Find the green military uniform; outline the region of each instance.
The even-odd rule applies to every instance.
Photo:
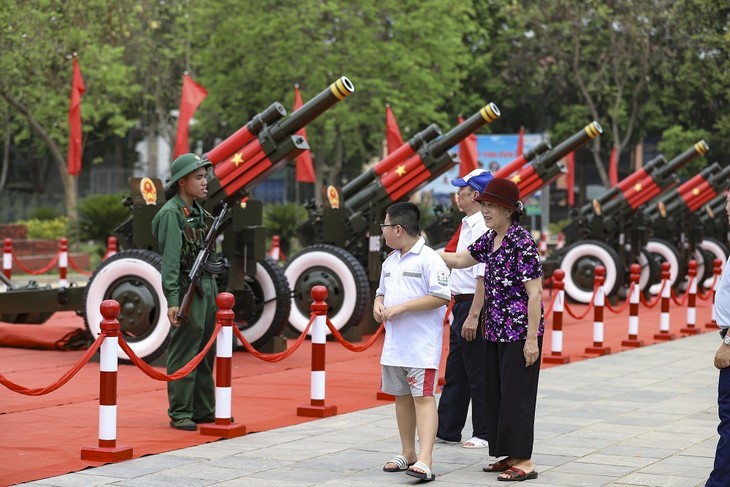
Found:
[[[152,222],[152,233],[157,240],[162,257],[162,284],[168,307],[179,306],[188,284],[188,273],[204,239],[207,220],[210,216],[196,200],[190,207],[177,194],[160,209]],[[200,283],[202,295],[195,293],[190,309],[189,320],[177,327],[172,327],[167,359],[167,374],[175,372],[188,363],[202,350],[211,337],[215,327],[217,284],[212,276],[205,274]],[[190,419],[194,421],[215,416],[215,387],[213,375],[214,346],[210,351],[195,369],[182,379],[168,382],[169,415],[172,420]]]

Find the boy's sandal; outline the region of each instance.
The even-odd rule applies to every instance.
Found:
[[[402,472],[407,470],[414,463],[408,463],[407,459],[402,455],[398,455],[386,463],[383,468],[383,471],[388,472]],[[389,467],[388,464],[392,464],[396,466]]]
[[[406,472],[407,475],[421,479],[423,481],[431,481],[435,480],[435,475],[431,471],[431,469],[424,463],[419,461],[412,465],[412,467],[424,471],[422,472],[418,472],[413,470],[409,468]]]

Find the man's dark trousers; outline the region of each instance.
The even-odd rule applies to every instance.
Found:
[[[730,481],[730,368],[725,368],[720,370],[718,388],[718,406],[720,423],[718,427],[718,432],[720,436],[717,447],[715,456],[714,467],[706,484],[705,487],[726,487]]]
[[[486,440],[486,423],[485,418],[486,404],[484,380],[485,356],[485,342],[479,325],[476,340],[467,341],[461,336],[462,327],[471,307],[472,299],[453,303],[452,311],[454,318],[450,328],[450,339],[449,352],[446,363],[445,381],[438,407],[438,426],[437,437],[443,440],[457,442],[461,441],[461,433],[466,421],[470,399],[472,404],[472,421],[473,431],[472,435]]]

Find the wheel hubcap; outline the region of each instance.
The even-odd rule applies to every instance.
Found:
[[[321,285],[326,287],[328,291],[327,303],[331,314],[336,314],[341,307],[344,299],[343,292],[343,285],[339,278],[329,269],[320,267],[316,267],[310,269],[298,279],[293,290],[295,303],[299,311],[307,316],[311,308],[312,300],[310,292],[314,286]]]
[[[126,337],[140,340],[153,329],[152,323],[156,322],[159,306],[151,289],[147,284],[137,280],[124,280],[113,286],[108,299],[116,300],[120,305],[120,313],[118,317],[122,334]]]

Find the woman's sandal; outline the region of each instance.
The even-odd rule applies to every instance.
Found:
[[[511,466],[504,459],[497,462],[484,467],[481,469],[485,472],[503,472],[508,470]]]

